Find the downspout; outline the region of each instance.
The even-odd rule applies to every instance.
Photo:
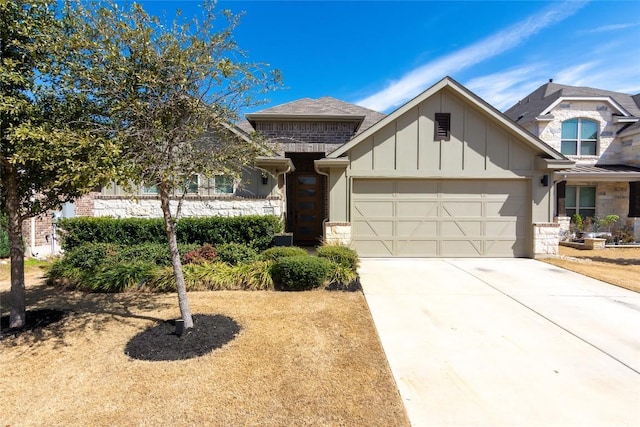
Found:
[[[37,255],[35,252],[35,241],[36,235],[35,230],[36,224],[35,217],[31,217],[30,222],[30,253],[31,257],[37,257]]]

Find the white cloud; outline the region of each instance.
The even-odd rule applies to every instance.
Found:
[[[541,84],[541,80],[536,77],[544,74],[540,63],[534,65],[525,65],[521,67],[472,79],[465,83],[465,87],[471,90],[497,109],[503,110],[513,105],[526,94],[531,92]]]
[[[397,107],[425,89],[427,85],[431,84],[445,76],[479,63],[512,49],[545,28],[563,20],[577,12],[586,3],[569,1],[561,3],[555,3],[550,7],[487,38],[451,54],[432,61],[410,72],[398,80],[392,83],[382,90],[366,98],[356,101],[356,104],[379,111],[385,111],[393,107]]]
[[[598,33],[614,31],[621,30],[634,27],[640,25],[640,23],[630,23],[626,24],[614,24],[601,26],[593,29],[583,30],[582,33]]]

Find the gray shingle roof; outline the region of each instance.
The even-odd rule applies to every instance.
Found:
[[[580,87],[563,85],[549,82],[541,86],[533,92],[505,111],[504,115],[521,124],[526,124],[532,121],[554,102],[562,97],[576,98],[583,97],[609,97],[632,115],[636,117],[640,116],[640,94],[632,95],[611,91],[587,87]]]
[[[328,119],[333,118],[348,119],[362,122],[358,130],[359,133],[365,130],[386,116],[376,111],[330,97],[323,97],[317,99],[305,98],[279,105],[253,113],[247,114],[247,118],[250,122],[260,118],[267,119],[273,119],[276,117],[281,120],[310,117],[317,118],[325,117]],[[249,122],[245,124],[238,124],[241,128],[245,129],[247,124],[251,126]]]

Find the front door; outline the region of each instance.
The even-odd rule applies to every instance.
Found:
[[[309,173],[298,173],[294,175],[295,184],[295,188],[293,204],[294,205],[293,232],[295,241],[300,244],[314,244],[322,234],[321,223],[322,225],[322,211],[319,196],[322,192],[320,175]]]
[[[313,160],[324,157],[324,153],[287,153],[288,157],[292,158],[296,171],[287,176],[288,215],[287,230],[293,233],[294,243],[298,245],[317,245],[323,234],[322,229],[322,223],[324,219],[325,191],[325,184],[324,177],[316,173],[313,166]]]

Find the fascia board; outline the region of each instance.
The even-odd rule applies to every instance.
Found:
[[[554,108],[563,102],[572,101],[585,101],[606,102],[616,109],[619,113],[625,116],[632,116],[629,112],[618,104],[615,100],[610,97],[560,97],[548,106],[540,115],[541,116],[549,115]]]

